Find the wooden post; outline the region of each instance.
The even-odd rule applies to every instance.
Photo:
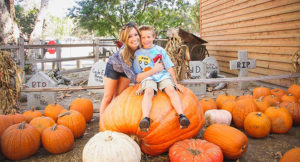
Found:
[[[99,39],[97,38],[93,40],[93,44],[94,44],[93,48],[93,52],[95,57],[94,59],[94,63],[98,62],[99,58]]]
[[[45,48],[41,48],[41,59],[44,59],[46,51],[45,52],[46,49]],[[41,71],[44,71],[45,69],[45,63],[42,62],[41,65]],[[45,41],[41,40],[41,43],[42,45],[47,44]]]
[[[61,59],[61,48],[59,47],[57,48],[56,49],[56,57],[57,59]],[[56,65],[57,63],[57,69],[62,70],[62,68],[61,61],[57,61]],[[59,40],[56,40],[56,44],[60,44]]]
[[[230,61],[230,70],[236,69],[240,70],[239,71],[238,77],[247,77],[248,75],[248,69],[251,68],[256,68],[256,60],[248,60],[248,51],[238,51],[238,60],[234,60]],[[242,90],[247,89],[249,83],[247,82],[239,82],[239,89]]]
[[[77,65],[77,69],[81,68],[81,60],[77,60],[76,63]]]
[[[18,58],[20,62],[20,66],[25,73],[24,69],[25,71],[25,60],[24,55],[25,57],[24,52],[24,38],[20,37],[18,40],[18,47],[19,45],[18,52]]]

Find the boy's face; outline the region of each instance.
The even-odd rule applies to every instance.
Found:
[[[153,42],[155,38],[155,36],[152,31],[146,30],[144,30],[140,32],[141,34],[141,41],[143,48],[148,49],[148,48],[152,48],[154,46],[153,43]]]

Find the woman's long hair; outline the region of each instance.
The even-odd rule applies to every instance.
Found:
[[[134,55],[135,51],[131,49],[128,45],[129,33],[133,27],[137,32],[140,37],[140,33],[136,25],[131,23],[127,23],[129,24],[124,25],[121,30],[119,34],[119,38],[122,43],[124,43],[125,46],[122,52],[122,56],[125,63],[131,67],[132,66],[132,62],[131,64],[130,59],[134,59]]]

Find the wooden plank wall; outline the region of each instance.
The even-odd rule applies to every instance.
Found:
[[[200,0],[200,37],[208,42],[206,45],[210,55],[216,58],[220,66],[220,70],[223,72],[238,75],[238,70],[229,70],[229,60],[237,60],[237,51],[242,50],[247,50],[250,59],[256,59],[257,63],[257,69],[249,69],[249,76],[254,76],[275,75],[291,73],[292,69],[291,58],[300,48],[300,0]],[[282,79],[280,80],[270,80],[266,82],[286,87],[290,86],[294,81],[286,79]]]

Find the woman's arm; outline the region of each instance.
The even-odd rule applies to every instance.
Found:
[[[144,79],[150,76],[163,70],[164,70],[164,66],[163,63],[162,63],[158,60],[155,64],[154,68],[151,69],[145,72],[144,72],[137,74],[136,82],[137,81],[139,83]]]

